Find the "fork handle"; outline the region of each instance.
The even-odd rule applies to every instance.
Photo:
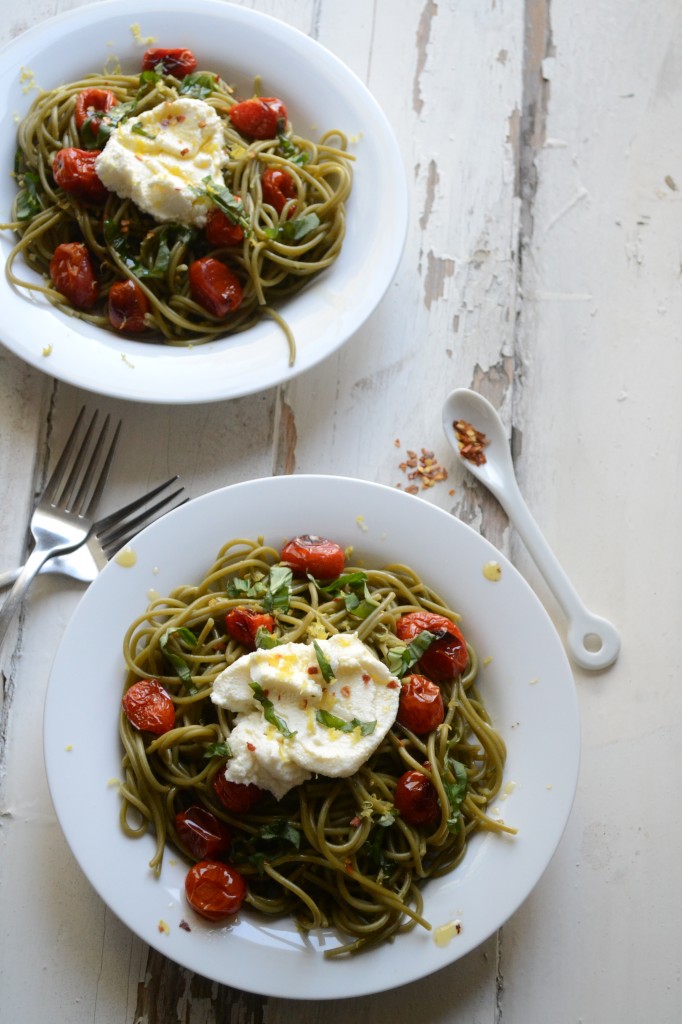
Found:
[[[18,575],[12,588],[0,609],[0,652],[3,647],[13,619],[32,581],[49,557],[72,550],[74,546],[73,544],[63,544],[57,547],[53,545],[44,546],[37,543]]]

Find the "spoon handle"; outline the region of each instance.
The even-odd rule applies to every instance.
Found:
[[[567,646],[575,662],[584,669],[596,670],[608,667],[617,659],[620,649],[620,637],[614,626],[607,620],[590,612],[585,606],[533,517],[514,479],[505,483],[505,489],[496,492],[496,496],[512,522],[567,618],[568,622]]]

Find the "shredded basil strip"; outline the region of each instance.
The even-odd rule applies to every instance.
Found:
[[[174,635],[189,647],[194,647],[197,643],[197,638],[194,633],[185,627],[173,627],[166,630],[160,640],[160,647],[165,657],[170,663],[185,686],[190,693],[196,693],[197,689],[192,682],[192,674],[188,664],[182,656],[169,648],[170,638]]]
[[[251,227],[248,219],[245,214],[242,200],[233,194],[229,187],[216,183],[208,176],[202,179],[203,187],[195,186],[190,189],[197,196],[209,198],[230,220],[234,224],[240,225],[246,235],[250,234]]]
[[[296,145],[292,140],[280,132],[278,135],[278,147],[284,157],[292,163],[298,166],[303,166],[310,161],[310,154]]]
[[[104,231],[105,239],[118,255],[127,268],[139,279],[162,279],[169,269],[172,251],[176,245],[187,246],[195,235],[194,229],[185,225],[167,224],[147,232],[141,241],[122,232],[117,220],[109,219],[104,222]],[[139,244],[139,251],[135,252],[135,244]]]
[[[253,691],[257,701],[261,704],[266,721],[274,726],[287,738],[291,738],[297,734],[290,730],[285,720],[276,714],[273,703],[265,694],[259,683],[251,681],[250,686]]]
[[[151,140],[155,139],[154,135],[145,129],[143,125],[138,122],[133,124],[130,130],[132,134],[136,134],[144,137]]]
[[[203,99],[211,95],[215,90],[215,76],[206,73],[196,72],[187,75],[183,78],[180,87],[177,89],[179,94],[194,98]]]
[[[325,593],[333,594],[341,590],[346,586],[353,587],[363,585],[368,582],[368,578],[367,574],[361,571],[357,571],[349,573],[343,573],[335,579],[327,583],[323,583],[309,576],[315,583],[319,590]]]
[[[333,670],[329,661],[322,650],[317,640],[313,640],[313,644],[316,655],[318,665],[321,673],[326,683],[332,682],[334,675]]]
[[[232,755],[232,751],[230,745],[225,741],[208,744],[203,756],[206,759],[210,759],[215,757],[220,758],[230,758]]]
[[[274,240],[280,240],[289,243],[300,241],[313,231],[319,227],[320,221],[316,213],[311,213],[292,220],[288,220],[274,228],[265,229],[264,234],[268,237]]]
[[[286,819],[282,818],[278,818],[261,826],[258,834],[261,839],[268,840],[283,840],[289,843],[297,849],[300,849],[301,837],[301,832]]]
[[[359,728],[362,736],[366,736],[373,733],[377,724],[376,720],[373,721],[363,722],[354,717],[351,721],[347,721],[336,716],[325,710],[318,709],[316,713],[316,719],[319,724],[323,725],[327,728],[334,729],[346,733],[350,733]]]
[[[42,207],[37,188],[39,184],[39,175],[28,171],[21,174],[21,181],[23,188],[18,194],[16,202],[16,212],[17,220],[21,221],[30,220],[41,211]]]
[[[450,808],[447,825],[449,831],[453,834],[457,834],[461,826],[460,817],[460,810],[468,790],[468,776],[466,768],[462,763],[447,756],[445,766],[454,775],[455,782],[449,782],[443,779],[443,783]]]
[[[411,668],[416,664],[437,636],[433,633],[423,629],[407,646],[397,645],[387,652],[387,661],[388,667],[392,674],[400,678]]]
[[[257,649],[271,649],[280,645],[281,642],[279,638],[264,627],[260,625],[257,629],[254,640]]]

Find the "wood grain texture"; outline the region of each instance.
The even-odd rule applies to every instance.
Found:
[[[473,386],[502,410],[526,500],[588,604],[620,626],[624,650],[615,668],[596,677],[576,670],[584,739],[582,771],[574,812],[554,859],[536,889],[501,932],[466,957],[430,978],[376,996],[327,1002],[264,999],[196,976],[145,947],[94,894],[66,846],[52,811],[41,754],[42,710],[52,657],[82,591],[76,583],[38,579],[0,664],[3,675],[0,744],[0,1018],[21,1023],[49,1019],[79,1024],[343,1024],[351,1018],[383,1024],[599,1024],[603,1022],[675,1024],[682,1018],[679,855],[682,821],[670,785],[681,757],[678,617],[682,594],[682,555],[676,498],[682,482],[678,380],[682,369],[680,267],[682,17],[677,0],[658,0],[656,5],[578,0],[346,0],[241,0],[241,5],[281,18],[328,47],[368,85],[394,128],[409,181],[410,213],[406,248],[395,278],[373,316],[342,349],[288,385],[232,402],[176,407],[96,399],[98,407],[124,417],[124,440],[107,495],[112,507],[176,472],[192,497],[236,481],[275,474],[330,472],[406,488],[411,482],[402,466],[408,450],[430,449],[449,475],[420,495],[465,520],[513,557],[564,634],[562,616],[495,500],[473,484],[445,443],[440,423],[442,401],[453,387]],[[0,348],[0,556],[7,567],[22,559],[32,501],[86,394],[30,368]],[[80,6],[83,0],[28,0],[0,8],[0,40],[7,41],[52,14]]]

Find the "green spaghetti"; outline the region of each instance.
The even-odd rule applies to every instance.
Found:
[[[133,724],[124,709],[120,721],[125,779],[121,785],[121,824],[127,836],[139,837],[153,831],[156,843],[150,866],[158,874],[168,842],[192,863],[201,858],[177,825],[189,807],[198,808],[230,833],[229,847],[220,856],[244,879],[246,904],[265,915],[290,915],[305,932],[330,926],[342,936],[342,944],[324,954],[331,957],[354,953],[417,926],[431,927],[423,915],[422,887],[429,879],[449,873],[464,859],[469,839],[478,831],[513,832],[504,822],[489,817],[485,810],[501,786],[506,753],[503,739],[494,729],[477,688],[478,658],[469,644],[464,645],[462,672],[438,682],[443,704],[443,720],[426,734],[406,726],[401,710],[407,684],[434,662],[425,655],[453,639],[447,632],[422,630],[411,640],[400,639],[405,621],[449,622],[454,636],[458,617],[407,565],[390,565],[380,569],[346,566],[331,580],[298,571],[286,554],[252,540],[234,539],[225,545],[202,581],[157,599],[131,624],[123,643],[128,672],[125,694],[153,679],[172,700],[174,718],[155,736]],[[240,614],[255,628],[255,645],[272,653],[285,644],[309,644],[319,652],[326,638],[353,634],[389,670],[391,685],[400,687],[400,712],[371,757],[347,778],[314,775],[278,799],[266,792],[246,810],[238,811],[222,802],[220,782],[229,771],[238,716],[211,701],[214,683],[224,670],[250,655],[230,624]],[[398,797],[405,777],[412,776],[430,792],[436,811],[416,824]],[[250,684],[275,730],[285,727],[278,702]],[[374,724],[321,716],[332,730],[371,731]],[[319,658],[320,680],[328,681],[330,665]]]
[[[14,286],[44,295],[54,306],[95,326],[173,345],[195,344],[249,329],[267,314],[286,332],[293,363],[296,344],[277,306],[336,260],[345,234],[345,204],[352,182],[347,138],[340,131],[328,131],[317,143],[294,133],[281,100],[267,138],[250,135],[251,123],[235,116],[235,108],[271,101],[257,97],[238,103],[230,86],[215,71],[186,70],[152,57],[140,74],[94,74],[39,94],[18,129],[18,147],[14,170],[18,188],[10,220],[0,228],[15,231],[18,239],[6,262],[6,276]],[[97,177],[98,157],[124,131],[140,148],[132,157],[142,162],[156,155],[154,138],[162,131],[157,122],[152,132],[145,119],[185,99],[214,111],[220,120],[221,166],[187,185],[209,217],[184,223],[139,207],[127,192],[107,189]],[[195,287],[192,268],[206,269],[207,259],[212,273]],[[37,281],[22,273],[20,259],[41,277]],[[220,216],[228,230],[222,233],[208,226]],[[225,300],[224,278],[235,293]],[[73,280],[80,275],[80,286],[73,291]],[[127,293],[116,290],[129,281]]]

